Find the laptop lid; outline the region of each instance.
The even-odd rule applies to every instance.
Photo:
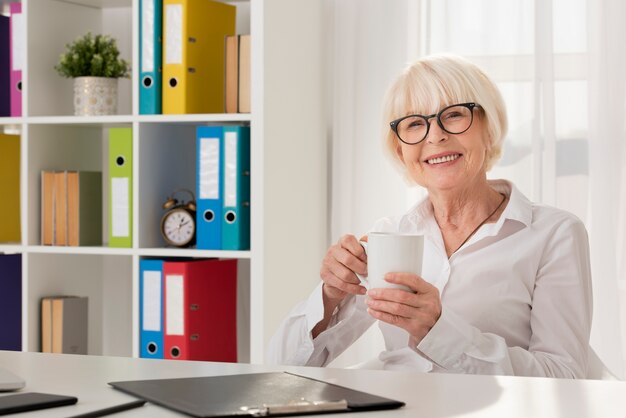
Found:
[[[12,391],[21,389],[25,387],[25,381],[11,372],[1,367],[0,368],[0,392],[7,391]]]

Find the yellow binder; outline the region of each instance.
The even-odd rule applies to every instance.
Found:
[[[6,242],[18,243],[21,241],[20,234],[20,136],[16,135],[9,135],[0,133],[0,194],[4,202],[0,207],[0,243],[8,243]]]
[[[163,114],[216,113],[224,113],[224,36],[235,35],[235,25],[236,7],[212,0],[163,0],[163,87]]]

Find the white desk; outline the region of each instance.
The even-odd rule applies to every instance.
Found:
[[[525,418],[626,417],[626,382],[576,381],[557,379],[455,375],[297,367],[280,367],[240,364],[193,362],[89,356],[62,355],[0,351],[0,365],[26,379],[26,387],[23,391],[51,393],[76,396],[79,400],[77,405],[19,414],[19,418],[38,417],[65,417],[131,401],[132,397],[116,390],[106,384],[111,381],[201,376],[285,370],[405,402],[406,406],[399,410],[370,412],[351,414],[319,415],[323,417],[418,417],[461,417],[502,418],[521,417]],[[150,403],[142,407],[113,415],[115,417],[164,417],[183,416]]]

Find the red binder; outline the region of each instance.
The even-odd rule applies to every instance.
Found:
[[[167,261],[163,263],[164,291],[164,358],[171,359],[237,362],[237,260],[225,260],[211,259],[177,262]]]

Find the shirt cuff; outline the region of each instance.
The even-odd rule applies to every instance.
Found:
[[[447,369],[457,369],[463,355],[472,343],[474,328],[455,313],[449,310],[444,308],[440,317],[433,327],[417,346],[417,349],[423,353],[437,364]]]

